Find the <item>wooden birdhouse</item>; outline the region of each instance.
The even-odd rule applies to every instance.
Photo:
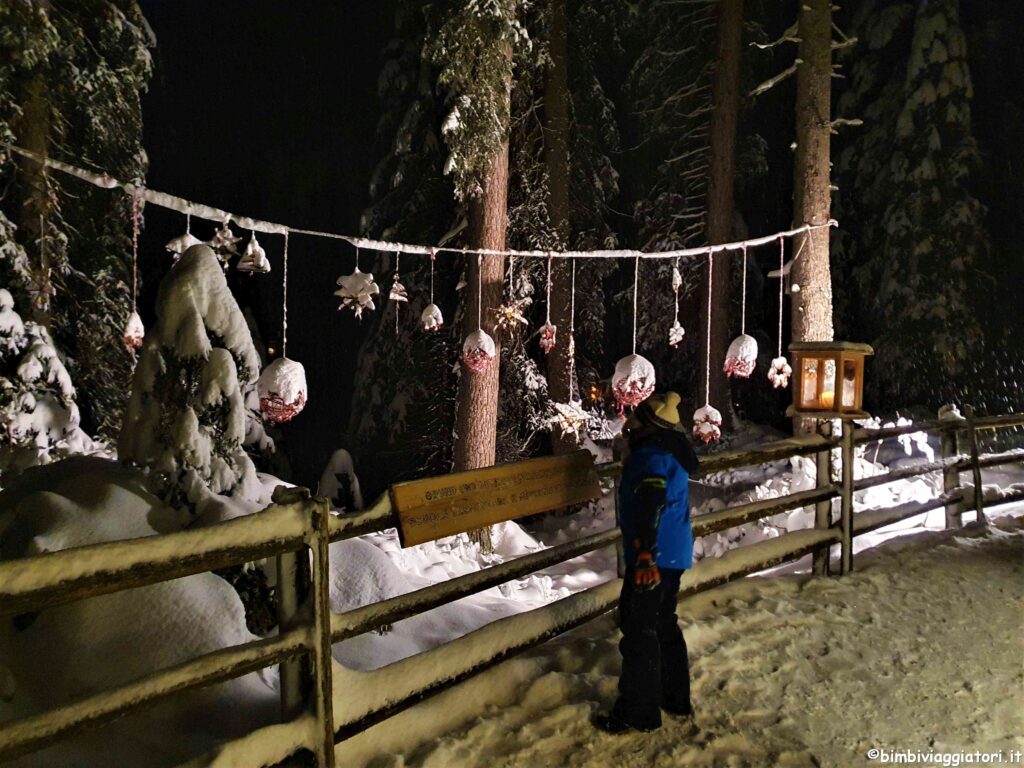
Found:
[[[835,342],[792,342],[789,347],[794,359],[793,403],[786,415],[805,414],[820,418],[865,418],[869,415],[862,410],[862,405],[865,356],[873,354],[873,348],[866,344],[839,341]]]

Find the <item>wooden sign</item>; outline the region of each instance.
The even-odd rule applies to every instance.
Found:
[[[399,521],[399,534],[402,546],[406,547],[509,520],[600,498],[601,492],[591,453],[581,449],[573,454],[535,459],[397,484],[391,487],[392,506]]]

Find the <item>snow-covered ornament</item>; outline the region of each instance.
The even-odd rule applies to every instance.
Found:
[[[33,309],[44,314],[49,311],[51,300],[57,293],[51,279],[51,270],[47,267],[31,270],[29,275],[27,288]]]
[[[268,274],[271,270],[271,266],[265,251],[259,243],[253,231],[242,256],[237,265],[237,270],[241,272],[251,273]]]
[[[547,262],[546,289],[546,319],[545,324],[541,330],[540,345],[545,354],[549,354],[556,345],[557,333],[557,326],[551,322],[551,298],[553,254],[549,254]]]
[[[123,335],[123,339],[126,346],[129,350],[136,351],[141,348],[144,339],[145,331],[141,318],[137,311],[133,311],[130,316],[125,327]]]
[[[694,423],[692,432],[694,439],[701,441],[705,445],[718,440],[721,436],[722,414],[710,404],[706,404],[695,411],[693,419]]]
[[[679,261],[677,257],[672,274],[672,288],[674,293],[675,307],[675,311],[673,325],[669,328],[668,340],[671,347],[675,348],[682,342],[685,335],[685,331],[679,320],[679,293],[683,283],[681,273],[679,269]]]
[[[493,338],[482,329],[478,328],[465,339],[463,346],[463,353],[462,357],[464,365],[473,373],[479,373],[485,370],[494,361],[496,354],[496,348]]]
[[[650,361],[636,353],[637,339],[639,264],[640,258],[636,256],[634,274],[633,319],[633,353],[617,362],[611,382],[613,393],[621,411],[628,407],[634,407],[648,398],[655,391],[656,377],[654,368]]]
[[[291,420],[303,409],[307,398],[307,388],[304,367],[299,363],[282,356],[270,363],[262,372],[257,383],[260,406],[260,410],[265,420],[274,424],[280,424]]]
[[[557,331],[557,327],[548,320],[541,330],[540,341],[540,347],[547,355],[556,346]]]
[[[360,318],[364,309],[375,310],[375,305],[372,297],[380,294],[379,286],[374,282],[372,273],[364,273],[360,271],[358,264],[358,250],[357,248],[355,269],[352,274],[339,277],[336,283],[341,287],[334,294],[342,299],[339,310],[352,309],[356,318]]]
[[[467,369],[474,373],[479,373],[487,369],[496,358],[496,346],[492,337],[482,329],[482,280],[481,257],[478,253],[477,258],[477,275],[478,279],[477,294],[478,328],[464,340],[462,360]]]
[[[561,437],[574,437],[578,439],[582,436],[583,430],[589,423],[591,416],[583,409],[581,401],[573,400],[569,403],[553,403],[554,413],[550,419],[551,426],[559,430]]]
[[[515,299],[515,282],[514,278],[515,258],[510,256],[509,277],[509,300],[493,311],[494,316],[495,330],[510,337],[515,335],[521,325],[529,325],[525,315],[525,311],[532,303],[529,296]]]
[[[638,354],[632,354],[619,360],[612,378],[612,389],[615,397],[621,409],[638,405],[653,394],[656,383],[655,369],[649,360]]]
[[[741,334],[729,346],[723,368],[724,373],[729,377],[748,378],[756,366],[758,347],[756,340],[745,332],[747,281],[747,253],[745,244],[742,249],[743,270],[742,275],[741,326]]]
[[[429,332],[436,332],[442,327],[444,320],[440,309],[434,302],[434,278],[436,255],[436,251],[431,248],[430,255],[430,302],[421,313],[420,324],[423,330]]]
[[[774,388],[785,388],[788,384],[792,373],[792,369],[786,357],[782,356],[773,359],[767,376]]]
[[[191,214],[186,214],[186,233],[174,238],[167,243],[165,247],[170,253],[174,254],[173,261],[177,262],[181,255],[191,247],[203,242],[191,234],[190,227]]]
[[[768,378],[775,388],[783,388],[788,385],[792,374],[792,369],[782,351],[783,315],[785,268],[784,250],[785,252],[784,238],[780,235],[779,242],[780,267],[779,272],[779,303],[778,326],[778,356],[773,359],[768,374]]]
[[[216,231],[211,239],[207,243],[214,251],[222,265],[222,267],[226,270],[231,257],[237,254],[237,243],[241,241],[241,236],[236,236],[231,229],[230,224],[230,219],[224,221],[221,227]]]
[[[732,341],[728,349],[723,369],[725,374],[730,377],[743,378],[748,378],[755,368],[758,350],[757,341],[752,337],[744,333]]]

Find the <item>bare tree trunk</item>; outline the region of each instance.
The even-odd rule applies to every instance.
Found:
[[[548,210],[551,223],[558,237],[559,247],[568,248],[570,233],[569,204],[569,127],[568,36],[565,0],[549,0],[548,8],[550,65],[546,70],[544,104],[544,157],[548,178]],[[552,268],[551,321],[557,328],[557,343],[546,358],[549,397],[555,402],[567,403],[571,400],[573,387],[569,329],[571,324],[571,265],[565,260],[556,260]],[[558,455],[577,448],[575,439],[563,436],[558,430],[551,430],[552,450]]]
[[[45,231],[44,223],[50,212],[50,202],[45,165],[31,158],[20,156],[18,162],[21,192],[23,199],[19,221],[20,240],[32,260],[34,271],[41,282],[37,287],[49,284],[47,259],[43,242]],[[18,145],[43,157],[47,157],[50,130],[49,105],[45,84],[40,76],[31,80],[25,89],[22,110],[14,126],[15,140]],[[31,315],[33,321],[47,327],[51,325],[50,310],[33,304]]]
[[[794,225],[826,224],[830,216],[830,156],[832,0],[805,0],[800,6],[798,26],[800,64],[797,73],[795,178],[794,183]],[[831,341],[834,337],[829,248],[829,229],[814,230],[796,238],[793,245],[797,256],[791,268],[792,298],[792,340],[797,341]],[[813,431],[813,420],[796,418],[793,429],[798,433]]]
[[[464,367],[461,372],[458,395],[453,461],[455,472],[493,465],[495,461],[500,369],[500,337],[495,333],[493,310],[501,304],[504,273],[504,256],[482,256],[479,268],[476,256],[468,256],[466,273],[467,285],[464,291],[463,337],[477,330],[478,307],[477,280],[482,282],[482,328],[495,339],[496,359],[486,370],[474,374]],[[507,215],[508,159],[508,142],[507,138],[493,160],[483,195],[469,203],[469,236],[471,247],[500,250],[505,248]],[[490,529],[470,531],[470,538],[478,542],[488,552],[491,548]]]
[[[734,191],[737,123],[740,106],[740,65],[742,46],[743,0],[719,0],[717,50],[712,89],[712,111],[710,125],[710,135],[707,237],[710,244],[728,242],[734,239]],[[709,401],[721,411],[725,419],[735,422],[729,381],[722,368],[731,339],[730,297],[733,254],[722,254],[714,260],[710,344],[710,370]],[[708,350],[707,337],[702,337],[701,361]],[[704,283],[702,307],[708,306],[707,287]]]

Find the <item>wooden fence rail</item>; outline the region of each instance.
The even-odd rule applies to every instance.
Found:
[[[445,645],[371,672],[345,671],[346,676],[376,685],[359,685],[366,698],[355,703],[343,697],[347,685],[332,680],[331,645],[619,542],[619,529],[603,531],[400,596],[338,614],[329,611],[328,543],[396,526],[388,493],[360,514],[332,517],[325,500],[313,498],[303,489],[277,489],[273,505],[261,513],[200,530],[76,548],[0,564],[0,616],[33,612],[64,603],[276,556],[280,629],[278,635],[211,653],[44,713],[0,724],[0,762],[37,750],[86,728],[97,726],[176,694],[230,680],[268,666],[281,665],[282,717],[303,726],[281,738],[276,726],[261,730],[273,735],[274,749],[267,748],[264,765],[280,762],[282,751],[308,750],[320,766],[334,766],[334,744],[513,655],[615,609],[619,582],[608,582],[531,611],[494,622]],[[985,495],[980,470],[1024,461],[1024,450],[984,454],[978,448],[979,431],[1024,427],[1024,413],[976,418],[969,409],[966,417],[877,429],[856,429],[846,421],[838,438],[831,431],[772,443],[750,451],[725,452],[702,459],[700,475],[812,455],[818,468],[816,487],[775,498],[743,503],[693,518],[694,535],[703,536],[802,507],[816,506],[816,526],[703,559],[683,576],[681,597],[814,553],[816,567],[827,573],[830,547],[840,546],[840,574],[853,569],[853,537],[943,507],[948,527],[959,527],[963,511],[974,510],[983,525],[985,506],[1024,501],[1024,488]],[[919,432],[937,433],[941,439],[941,457],[869,477],[855,478],[856,447]],[[933,500],[854,512],[856,492],[930,473],[942,473],[943,491]],[[238,748],[251,755],[259,731],[187,764],[192,768]],[[597,468],[600,476],[614,481],[622,466],[613,462]],[[973,489],[963,488],[959,475],[972,472]]]

